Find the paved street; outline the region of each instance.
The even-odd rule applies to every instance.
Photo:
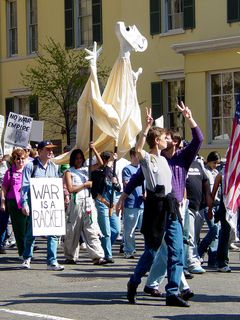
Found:
[[[144,280],[139,288],[138,301],[136,305],[129,305],[126,300],[126,285],[129,276],[137,260],[127,260],[118,254],[119,244],[114,246],[115,264],[103,266],[93,266],[90,261],[85,251],[80,252],[80,263],[75,266],[66,266],[66,270],[59,272],[47,271],[45,263],[46,244],[44,239],[40,238],[37,243],[41,249],[36,252],[31,270],[20,270],[15,248],[8,250],[8,255],[0,255],[0,275],[1,279],[0,304],[0,320],[39,319],[53,319],[57,320],[74,319],[97,319],[101,320],[116,319],[151,319],[188,320],[192,319],[203,320],[240,320],[240,252],[230,252],[232,274],[223,274],[207,268],[208,273],[201,275],[195,275],[194,279],[189,280],[192,289],[196,293],[189,308],[166,307],[164,299],[150,297],[143,294]],[[143,247],[142,242],[138,236],[138,257]],[[63,262],[63,249],[59,248],[59,262]]]

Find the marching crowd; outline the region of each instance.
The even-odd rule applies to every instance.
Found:
[[[224,167],[221,161],[221,155],[215,151],[210,151],[205,162],[198,154],[203,140],[203,136],[188,107],[181,103],[178,107],[191,131],[193,139],[189,142],[182,140],[178,132],[167,130],[154,126],[150,108],[146,110],[146,124],[139,136],[136,146],[129,151],[130,161],[117,160],[117,154],[106,150],[99,154],[92,142],[90,146],[95,156],[95,161],[86,161],[82,149],[74,149],[70,154],[69,164],[57,166],[53,161],[55,145],[50,141],[42,141],[38,143],[37,150],[32,150],[30,144],[26,149],[15,148],[10,157],[6,155],[2,157],[0,164],[1,198],[0,227],[0,254],[7,254],[7,241],[10,246],[9,222],[10,218],[22,269],[30,269],[35,245],[35,238],[32,233],[32,223],[30,189],[30,178],[61,177],[63,182],[66,223],[66,234],[62,239],[64,248],[65,264],[76,264],[79,257],[79,245],[85,242],[86,249],[94,265],[114,264],[112,247],[120,233],[122,215],[123,237],[120,249],[124,254],[126,259],[135,259],[135,229],[140,229],[144,239],[144,249],[127,284],[127,300],[132,304],[136,302],[137,289],[143,276],[148,273],[144,292],[155,297],[166,297],[166,305],[171,306],[190,307],[188,302],[194,295],[187,281],[197,274],[202,274],[207,271],[201,265],[208,254],[208,266],[222,272],[230,272],[228,252],[229,248],[237,249],[239,227],[238,214],[234,215],[236,219],[235,228],[227,222],[222,192],[224,183]],[[58,236],[47,236],[47,269],[60,271],[65,268],[57,262]],[[209,230],[201,240],[201,230],[205,221]],[[166,293],[159,289],[166,275],[168,280],[165,289]],[[144,150],[145,141],[149,147],[148,152]],[[67,145],[64,152],[70,152],[71,148]]]

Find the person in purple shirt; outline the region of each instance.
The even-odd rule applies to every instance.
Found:
[[[182,102],[181,106],[177,106],[182,113],[189,125],[192,131],[193,138],[189,145],[185,148],[181,150],[178,150],[172,155],[160,153],[165,156],[172,173],[172,189],[173,193],[179,204],[182,202],[184,196],[185,188],[185,183],[188,170],[199,149],[201,144],[203,140],[203,136],[200,129],[192,117],[191,111],[187,106],[186,108]],[[145,263],[145,265],[137,266],[133,275],[130,280],[132,280],[130,287],[128,284],[128,298],[133,302],[135,302],[136,288],[140,284],[142,276],[150,269],[158,248],[155,248],[155,250],[151,250],[151,254],[148,258],[148,263]],[[124,200],[132,191],[137,186],[142,184],[144,177],[141,167],[136,174],[132,176],[132,177],[125,189],[117,205],[118,209],[122,207],[122,203]],[[184,306],[180,301],[176,301],[172,304]]]

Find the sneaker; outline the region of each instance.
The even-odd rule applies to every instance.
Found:
[[[58,263],[54,263],[56,264],[48,265],[47,268],[48,270],[59,271],[60,271],[64,270],[64,266],[58,264]]]
[[[64,263],[67,264],[72,265],[76,265],[77,263],[75,260],[71,259],[66,259]]]
[[[87,249],[85,241],[84,243],[83,241],[80,245],[80,250],[86,250]]]
[[[202,274],[206,272],[207,271],[200,266],[195,266],[197,267],[194,267],[189,270],[191,272],[189,273],[198,274]]]
[[[181,294],[180,295],[183,300],[187,301],[189,300],[194,296],[194,292],[193,291],[189,289],[184,289],[186,290],[181,291]]]
[[[236,251],[240,251],[240,248],[236,245],[233,243],[231,243],[229,247],[229,250]]]
[[[93,260],[93,264],[96,265],[102,265],[107,264],[107,261],[103,258],[97,258]]]
[[[134,259],[135,258],[133,254],[131,254],[125,253],[124,256],[126,259]]]
[[[110,263],[111,264],[115,263],[114,259],[112,258],[105,258],[106,263],[109,264]]]
[[[30,264],[31,260],[29,257],[28,259],[24,259],[23,263],[21,264],[21,268],[26,269],[30,269],[31,268]]]
[[[217,271],[220,272],[228,273],[231,272],[231,268],[229,266],[225,266],[225,267],[218,268]]]
[[[156,297],[165,298],[166,296],[166,294],[162,292],[161,293],[158,289],[149,287],[147,286],[145,286],[144,289],[144,293],[149,294],[154,297]]]
[[[184,275],[186,279],[193,279],[194,277],[188,270],[184,269]]]

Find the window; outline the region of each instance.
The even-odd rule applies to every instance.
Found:
[[[91,46],[94,41],[101,43],[102,41],[102,9],[101,0],[65,0],[65,38],[66,48],[71,48],[85,46]]]
[[[28,51],[30,54],[35,53],[38,49],[38,33],[37,14],[37,0],[28,0],[27,3],[27,13],[28,33]]]
[[[7,3],[7,20],[8,40],[8,52],[9,56],[16,55],[18,52],[18,45],[17,26],[17,2],[15,1],[9,0]]]
[[[155,83],[151,83],[151,96],[152,114],[153,118],[156,119],[163,115],[163,105],[162,86],[162,82],[153,82]]]
[[[167,22],[167,30],[170,30],[183,28],[183,4],[182,0],[166,0],[166,6],[167,14],[166,12],[167,19],[166,24]]]
[[[233,119],[237,99],[240,92],[240,71],[235,72],[226,72],[215,74],[210,74],[210,85],[211,95],[210,99],[211,113],[211,124],[212,132],[210,140],[215,142],[223,140],[229,140],[231,135],[232,127],[232,117]]]
[[[185,125],[184,118],[181,113],[177,110],[176,104],[181,102],[182,100],[184,103],[185,97],[185,81],[183,80],[172,80],[166,82],[166,86],[167,106],[167,121],[169,129],[174,129],[178,131],[183,138],[185,138]]]
[[[227,3],[227,22],[229,23],[233,22],[240,21],[240,0],[228,0]]]
[[[91,0],[78,0],[77,21],[77,47],[84,46],[88,46],[92,44],[93,42],[92,21],[92,5]]]
[[[195,28],[195,0],[150,0],[150,34],[154,35],[155,34],[164,33],[168,32],[172,30],[187,29],[191,29]]]
[[[6,123],[10,112],[14,112],[14,98],[6,98],[5,101],[5,107],[6,121]]]
[[[39,119],[38,114],[38,99],[35,97],[15,97],[13,98],[6,98],[5,102],[6,114],[6,120],[7,120],[9,113],[12,112],[32,117],[35,121]]]

